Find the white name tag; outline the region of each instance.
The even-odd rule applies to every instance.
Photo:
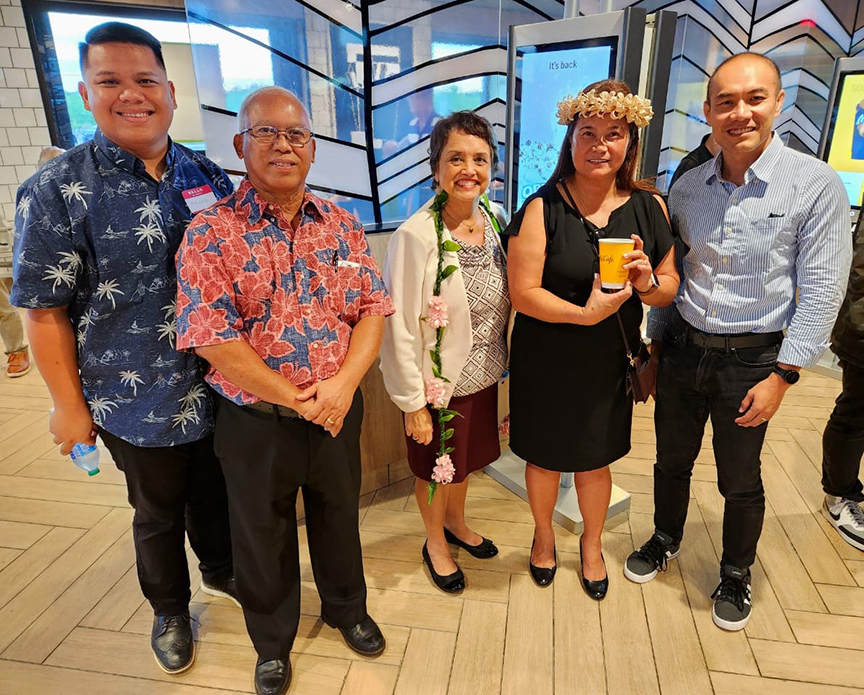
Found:
[[[343,267],[360,268],[362,264],[346,260],[340,260],[336,263],[338,267]]]
[[[218,201],[209,184],[208,185],[185,190],[181,193],[191,213],[195,214],[209,207]]]

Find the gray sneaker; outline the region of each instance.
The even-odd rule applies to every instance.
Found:
[[[824,515],[837,530],[842,539],[859,550],[864,551],[864,509],[854,500],[826,495],[822,510]]]
[[[653,579],[659,571],[665,571],[669,560],[679,556],[679,544],[674,542],[670,536],[656,529],[654,535],[642,546],[628,557],[624,567],[625,577],[636,583],[645,583]]]
[[[714,600],[712,615],[714,624],[725,630],[736,631],[743,629],[748,623],[751,612],[751,575],[749,569],[745,570],[729,565],[724,565],[721,569],[721,579],[720,583],[711,596]]]

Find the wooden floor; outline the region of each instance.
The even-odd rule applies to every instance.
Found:
[[[496,541],[501,554],[489,562],[458,555],[469,584],[462,597],[445,596],[432,586],[420,561],[423,527],[407,480],[363,498],[361,527],[371,615],[382,625],[390,646],[375,661],[357,657],[318,619],[319,605],[306,552],[303,556],[303,617],[292,657],[296,675],[291,693],[363,695],[488,695],[568,694],[662,695],[847,695],[864,692],[864,555],[839,540],[820,514],[820,435],[838,391],[838,382],[807,373],[769,427],[763,459],[767,514],[754,573],[754,612],[746,632],[727,634],[712,626],[709,595],[717,583],[722,508],[708,436],[696,467],[686,536],[679,559],[654,581],[641,587],[623,579],[621,562],[651,533],[653,434],[650,406],[637,409],[631,455],[613,465],[615,482],[633,494],[631,514],[610,521],[603,541],[612,583],[607,599],[599,605],[582,594],[577,573],[578,538],[558,528],[559,572],[551,588],[537,589],[525,570],[533,526],[527,505],[482,474],[472,481],[467,511],[474,529]],[[47,431],[48,394],[36,372],[15,381],[0,376],[0,695],[123,695],[214,695],[251,691],[255,658],[238,608],[197,591],[200,579],[191,556],[194,613],[199,647],[195,667],[181,676],[171,677],[158,670],[149,647],[150,611],[138,588],[124,485],[103,449],[103,473],[91,480],[58,454]]]

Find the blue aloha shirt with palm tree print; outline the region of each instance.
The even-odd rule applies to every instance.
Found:
[[[209,185],[217,200],[231,193],[234,187],[223,170],[202,155],[173,142],[169,144],[164,175],[159,183],[147,174],[143,162],[96,131],[95,138],[50,161],[18,189],[15,228],[12,304],[25,308],[49,308],[67,305],[77,336],[77,352],[83,390],[95,423],[117,437],[141,447],[170,446],[195,441],[207,435],[213,427],[212,404],[203,380],[205,369],[193,353],[176,351],[176,277],[175,254],[193,215],[183,198],[183,191]]]

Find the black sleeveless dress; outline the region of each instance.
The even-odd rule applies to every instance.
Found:
[[[606,466],[629,453],[633,402],[626,385],[627,355],[618,322],[614,315],[593,326],[548,323],[518,312],[511,340],[510,367],[510,448],[518,456],[539,467],[560,472],[585,472]],[[519,234],[526,206],[535,198],[543,199],[547,244],[542,287],[566,300],[584,307],[591,291],[595,269],[595,254],[589,237],[629,238],[634,232],[643,238],[645,251],[655,269],[673,245],[672,232],[658,201],[647,191],[635,191],[624,205],[613,211],[605,228],[599,229],[587,221],[587,227],[554,185],[547,184],[529,198],[504,232],[512,237]],[[619,310],[631,346],[638,342],[643,313],[642,304],[635,293]]]

